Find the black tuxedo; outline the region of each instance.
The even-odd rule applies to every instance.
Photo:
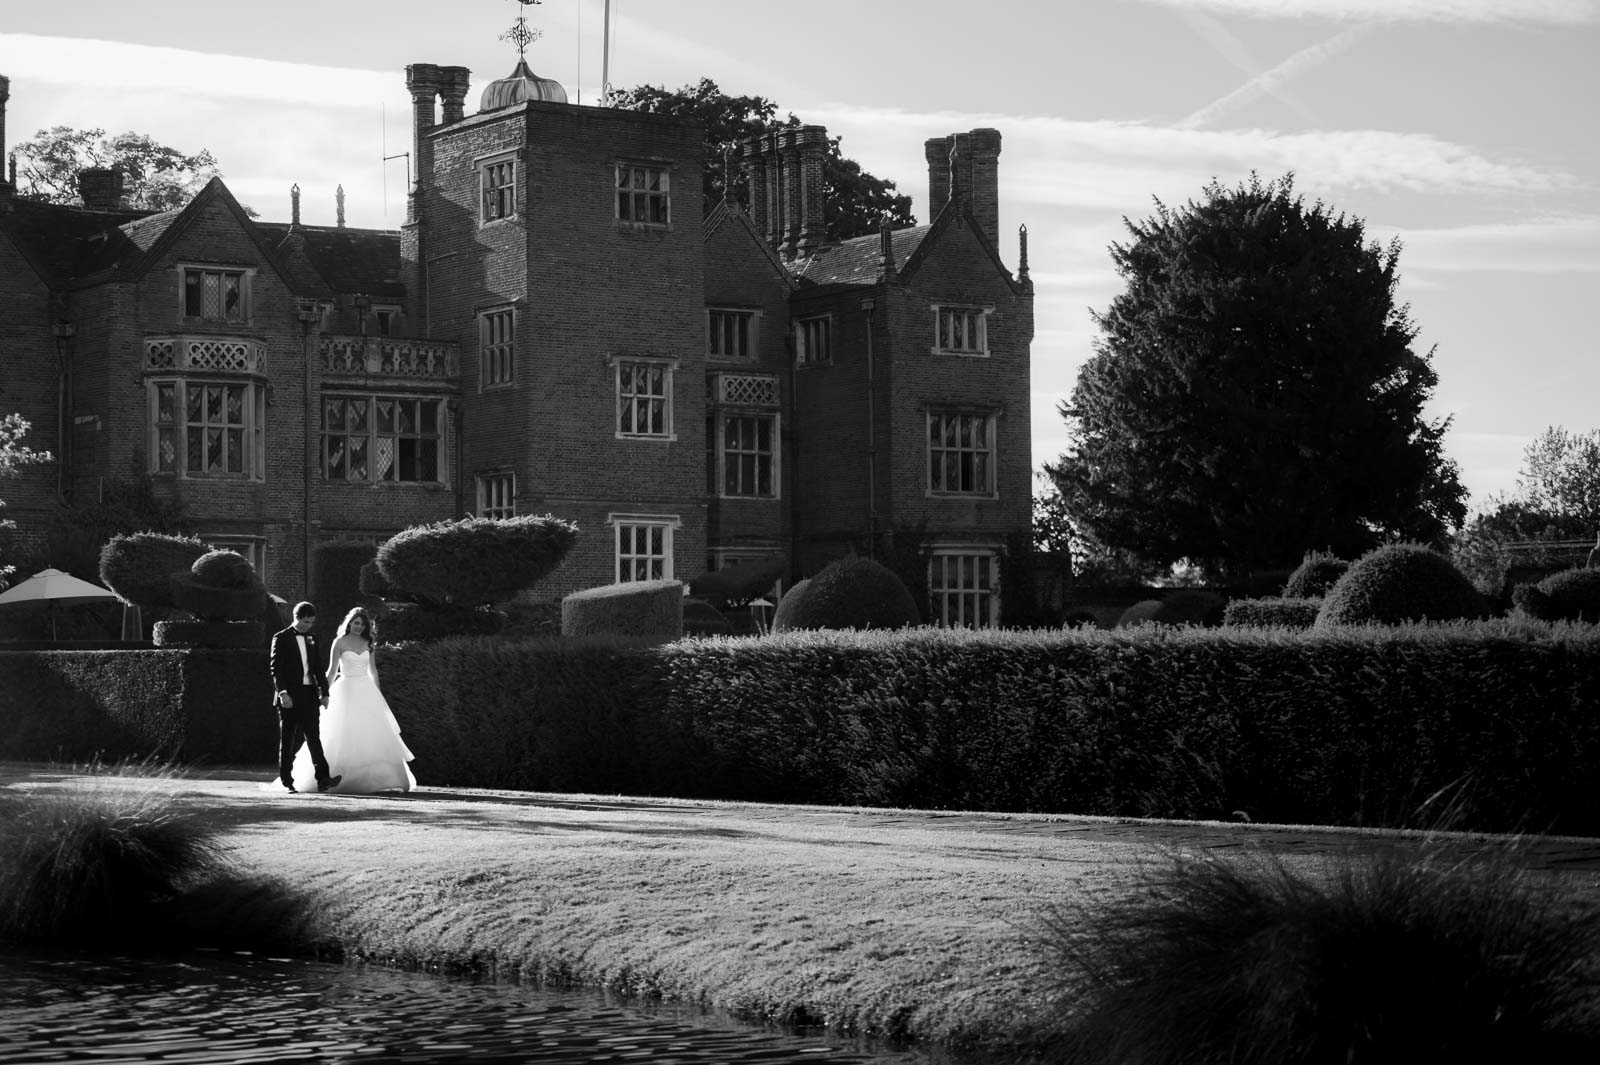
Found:
[[[305,634],[308,655],[303,663],[298,644],[299,633],[292,626],[275,634],[272,639],[269,663],[274,689],[273,699],[280,723],[279,761],[280,779],[285,786],[292,785],[292,762],[302,737],[308,748],[319,782],[329,780],[330,772],[320,738],[320,703],[328,691],[322,655],[314,632]],[[278,693],[287,693],[293,702],[290,707],[283,707]],[[312,683],[306,683],[306,662]]]

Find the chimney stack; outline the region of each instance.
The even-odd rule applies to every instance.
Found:
[[[925,156],[928,167],[928,221],[935,219],[948,203],[950,196],[950,163],[951,137],[937,137],[925,140]]]
[[[114,211],[120,209],[125,177],[120,170],[102,168],[84,168],[78,175],[79,194],[85,209],[96,211]]]
[[[341,184],[336,187],[336,226],[342,229],[345,225],[345,192]]]
[[[439,91],[443,101],[441,123],[446,125],[460,121],[464,116],[464,102],[470,88],[470,69],[460,66],[447,66],[438,68],[440,76]]]
[[[9,99],[9,80],[6,76],[0,75],[0,159],[7,159],[5,122],[6,116],[6,106]],[[10,183],[0,178],[0,197],[14,191],[15,175],[15,157],[10,155]]]
[[[296,226],[300,225],[300,188],[296,182],[292,186],[290,191],[291,197],[291,225]]]
[[[796,132],[799,191],[798,203],[793,205],[796,210],[796,256],[809,257],[822,246],[826,235],[824,206],[825,202],[823,168],[828,142],[826,131],[821,125],[800,126]]]
[[[767,176],[762,150],[765,137],[754,137],[745,141],[742,146],[743,161],[747,176],[748,195],[751,221],[755,231],[762,239],[766,240],[768,223]]]
[[[406,66],[406,83],[413,100],[413,146],[412,155],[415,172],[414,185],[408,197],[408,222],[418,222],[421,211],[423,198],[433,182],[432,161],[432,143],[429,135],[436,125],[437,98],[446,77],[438,65],[417,63]]]
[[[956,134],[961,195],[976,224],[993,246],[998,248],[999,205],[998,196],[998,157],[1001,151],[1001,133],[993,128],[978,128],[964,134]]]

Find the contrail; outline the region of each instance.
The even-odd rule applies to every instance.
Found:
[[[1238,106],[1272,92],[1289,80],[1342,52],[1371,31],[1371,25],[1360,25],[1341,32],[1333,37],[1295,53],[1274,67],[1255,76],[1233,91],[1188,116],[1176,124],[1176,128],[1192,129],[1207,125]]]

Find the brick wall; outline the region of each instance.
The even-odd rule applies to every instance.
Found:
[[[32,424],[21,444],[34,450],[59,451],[57,411],[58,367],[48,289],[6,236],[0,233],[0,416],[18,413]],[[58,471],[55,462],[22,467],[16,477],[0,480],[1,517],[17,523],[15,534],[23,543],[38,535],[54,511]],[[0,565],[13,561],[0,554]],[[19,572],[13,579],[29,576]]]

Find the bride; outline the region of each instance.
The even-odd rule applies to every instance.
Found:
[[[357,606],[345,616],[329,654],[329,698],[321,717],[321,739],[329,766],[343,779],[330,791],[347,794],[364,794],[387,790],[411,791],[417,784],[407,763],[414,757],[401,738],[399,725],[379,689],[373,654],[374,627],[366,610]],[[315,773],[308,748],[301,746],[293,766],[294,785],[302,791],[312,791],[316,788]]]

